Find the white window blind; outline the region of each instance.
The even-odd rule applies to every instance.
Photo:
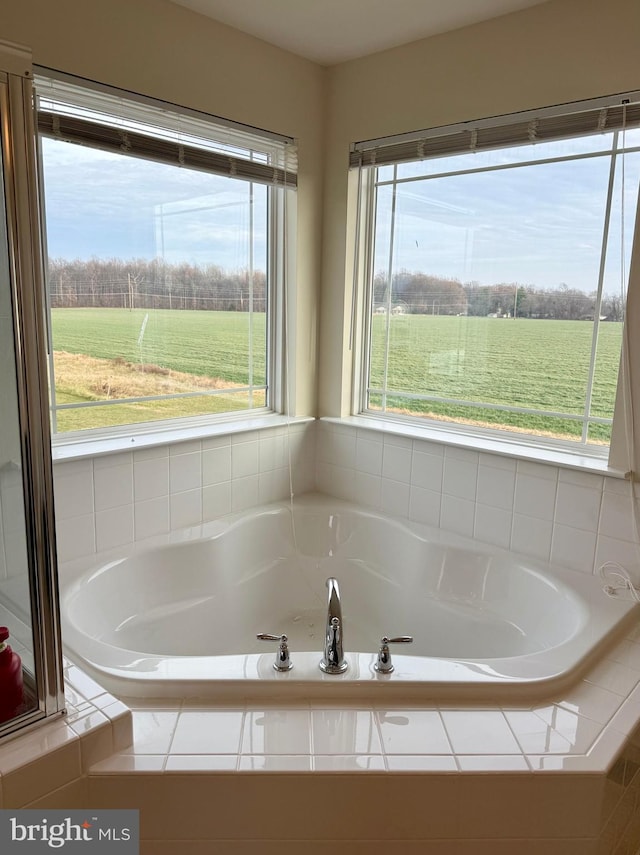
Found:
[[[640,126],[640,91],[623,95],[599,99],[568,106],[564,105],[537,111],[530,111],[513,116],[505,116],[430,129],[396,136],[354,143],[350,155],[350,167],[381,166],[478,151],[510,147],[522,144],[547,142],[584,135],[609,133],[616,130]]]
[[[291,138],[255,129],[215,117],[200,116],[193,111],[174,110],[168,105],[115,92],[104,87],[90,88],[80,87],[63,78],[36,75],[35,86],[38,101],[37,120],[39,132],[45,136],[105,150],[263,184],[295,188],[297,183],[297,157],[295,143]]]

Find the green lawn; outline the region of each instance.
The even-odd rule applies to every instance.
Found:
[[[51,310],[54,351],[93,357],[101,361],[88,366],[85,375],[79,379],[77,370],[71,371],[59,358],[55,360],[57,403],[73,403],[111,398],[162,394],[163,377],[154,368],[168,369],[201,378],[215,378],[230,386],[265,385],[265,314],[254,314],[250,357],[248,313],[163,310],[141,310],[80,308]],[[251,406],[264,406],[264,392],[257,392],[250,401],[247,393],[210,395],[58,411],[56,428],[59,432],[245,409]],[[151,367],[144,376],[148,377],[148,393],[134,388],[129,393],[122,376],[126,369],[112,360]],[[197,385],[188,386],[183,383],[183,388],[174,391],[197,391]],[[113,383],[120,384],[120,394],[109,393]],[[132,381],[140,382],[140,374],[130,370]]]
[[[111,359],[119,357],[129,362],[142,362],[196,375],[221,378],[231,382],[246,385],[249,378],[249,313],[137,309],[80,308],[76,309],[52,309],[52,318],[54,349]],[[265,383],[265,314],[254,314],[252,336],[254,383]],[[142,340],[138,345],[144,321],[148,315]]]
[[[432,414],[572,436],[579,435],[581,427],[570,420],[526,414],[507,413],[443,403],[406,399],[401,393],[409,391],[433,396],[574,414],[583,412],[588,378],[593,322],[414,315],[391,317],[388,326],[386,316],[374,317],[372,336],[371,389],[382,387],[385,369],[383,358],[388,333],[390,358],[387,367],[387,389],[401,394],[387,396],[386,407],[406,409],[416,414]],[[621,323],[602,323],[600,327],[591,413],[609,418],[613,413],[622,333]],[[594,441],[608,441],[610,428],[594,425],[589,434]],[[372,394],[371,405],[376,408],[382,404],[380,396]]]
[[[374,316],[372,335],[371,389],[381,388],[385,373],[383,357],[387,333],[390,340],[386,407],[421,415],[447,417],[569,436],[580,435],[580,426],[571,420],[526,414],[513,414],[446,403],[413,400],[401,394],[411,392],[445,398],[500,404],[574,414],[583,412],[593,329],[592,322],[409,315],[391,318],[388,326],[386,316]],[[265,383],[265,314],[254,315],[252,331],[252,361],[249,357],[249,317],[247,313],[194,311],[102,309],[53,309],[52,314],[54,350],[159,367],[199,377],[219,378],[223,383],[248,385],[251,361],[254,385]],[[62,430],[145,420],[245,408],[249,402],[236,397],[203,396],[198,398],[67,411],[58,428]],[[622,324],[601,323],[592,407],[594,415],[612,416],[619,359]],[[101,400],[105,395],[57,377],[59,401]],[[609,441],[609,427],[595,425],[589,435],[595,441]],[[370,403],[373,409],[382,405],[382,397],[372,392]]]

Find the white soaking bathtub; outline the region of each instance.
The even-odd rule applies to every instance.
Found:
[[[127,697],[206,697],[226,700],[320,698],[499,698],[543,697],[577,678],[605,645],[617,639],[637,613],[633,603],[605,596],[601,580],[590,574],[556,568],[422,526],[396,521],[376,513],[323,496],[308,496],[294,501],[262,507],[171,535],[165,545],[134,549],[82,571],[61,573],[61,601],[63,640],[68,654],[112,693]],[[343,675],[324,674],[318,666],[324,650],[328,576],[338,579],[342,604],[344,644],[348,667]],[[381,636],[413,635],[413,643],[391,647],[395,669],[386,675],[374,669]],[[288,635],[292,669],[282,673],[273,669],[278,643],[257,641],[257,632]]]

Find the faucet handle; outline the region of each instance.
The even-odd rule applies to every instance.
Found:
[[[258,633],[255,637],[259,640],[280,642],[273,665],[273,668],[278,671],[289,671],[294,666],[290,659],[290,655],[288,645],[288,636],[285,634],[277,635],[266,633]]]
[[[374,665],[374,669],[381,673],[391,673],[394,669],[391,659],[391,654],[388,645],[392,643],[413,643],[413,636],[400,636],[392,638],[383,635],[380,643],[381,645],[378,654],[377,661]]]

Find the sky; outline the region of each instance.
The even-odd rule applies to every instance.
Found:
[[[251,229],[250,194],[253,185],[254,262],[257,269],[266,269],[266,190],[264,186],[126,156],[121,156],[86,147],[43,138],[43,161],[47,243],[49,257],[62,259],[119,258],[162,258],[168,263],[215,264],[231,271],[248,267]]]
[[[522,148],[440,159],[398,167],[398,177],[414,179],[397,185],[393,242],[391,238],[392,185],[378,187],[374,271],[392,271],[407,270],[484,284],[511,282],[542,288],[556,288],[561,284],[590,293],[597,289],[611,158],[604,156],[526,166],[515,166],[522,157]],[[245,182],[115,154],[44,138],[43,147],[48,254],[53,258],[163,258],[167,263],[215,264],[232,271],[248,267],[251,242],[250,186]],[[605,293],[621,293],[621,214],[622,158],[618,159],[605,273]],[[640,152],[631,152],[624,159],[625,250],[627,270],[640,180]],[[256,269],[266,269],[266,188],[253,184],[254,262]],[[602,150],[601,136],[576,141],[538,145],[525,156],[540,159]],[[510,168],[437,177],[437,172],[497,165]],[[640,131],[629,132],[627,145],[640,145]],[[390,178],[392,167],[381,169],[380,178]]]
[[[393,270],[418,271],[483,285],[515,282],[540,288],[556,288],[561,284],[589,293],[597,289],[599,276],[611,160],[610,155],[519,166],[512,151],[491,152],[485,157],[473,155],[443,158],[429,162],[430,173],[426,177],[421,163],[398,167],[396,199],[393,208],[393,184],[383,182],[392,178],[391,168],[383,169],[377,199],[376,222],[375,271]],[[622,220],[622,157],[617,159],[604,278],[604,293],[621,293],[621,242],[624,235],[626,266],[628,270],[640,174],[640,151],[624,155],[624,234],[620,227]],[[546,149],[544,145],[528,151],[527,157],[563,156],[567,143]],[[498,165],[508,168],[462,174],[450,174],[457,167],[466,169]],[[582,141],[584,150],[596,151],[593,142]],[[446,174],[439,178],[436,170]]]

